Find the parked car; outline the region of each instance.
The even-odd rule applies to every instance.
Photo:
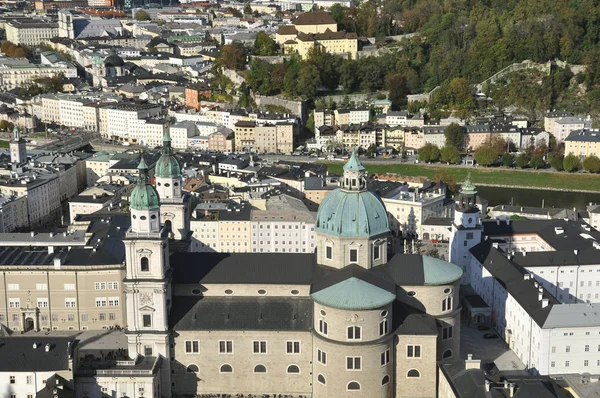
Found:
[[[497,339],[498,337],[499,336],[494,333],[488,333],[484,334],[483,338],[486,339]]]
[[[490,327],[486,325],[480,325],[476,328],[481,331],[486,331],[490,330]]]

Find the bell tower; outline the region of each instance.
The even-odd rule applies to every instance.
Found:
[[[169,349],[168,318],[171,302],[171,295],[169,253],[169,245],[166,233],[160,225],[160,202],[158,192],[150,183],[148,177],[148,168],[142,155],[138,168],[139,174],[137,185],[132,191],[130,200],[131,226],[124,239],[126,262],[126,276],[123,282],[125,290],[127,313],[127,336],[129,357],[134,358],[138,355],[154,357],[161,356],[165,358],[162,363],[163,380],[169,380]],[[170,387],[168,383],[163,383],[163,389],[160,394],[161,397],[170,397]]]
[[[13,130],[12,138],[9,145],[10,149],[11,163],[17,166],[27,162],[26,145],[26,141],[21,137],[19,128],[16,125]]]
[[[189,222],[190,218],[189,210],[189,196],[184,194],[183,189],[183,179],[181,167],[179,161],[173,151],[171,144],[171,140],[168,128],[166,128],[163,138],[162,154],[156,164],[155,171],[155,177],[156,189],[159,195],[161,203],[160,209],[161,219],[171,239],[180,240],[188,240],[190,228]]]
[[[463,278],[462,283],[468,283],[469,275],[469,257],[468,253],[471,248],[481,242],[482,236],[482,227],[480,223],[480,211],[476,204],[477,192],[475,185],[471,184],[470,173],[462,185],[457,198],[454,219],[452,226],[452,233],[449,244],[449,261],[463,268]]]

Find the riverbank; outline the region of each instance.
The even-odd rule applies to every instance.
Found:
[[[531,188],[553,190],[589,192],[600,192],[600,175],[580,173],[524,171],[495,168],[451,167],[442,167],[433,165],[403,164],[379,164],[364,162],[369,172],[378,174],[393,173],[400,175],[416,177],[421,176],[432,178],[437,174],[442,172],[451,176],[459,183],[465,180],[470,172],[472,182],[476,184],[500,187],[519,188]],[[342,174],[343,163],[325,163],[331,173]]]

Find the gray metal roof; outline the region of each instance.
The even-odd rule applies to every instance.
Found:
[[[75,336],[66,337],[26,336],[16,336],[12,337],[0,338],[0,372],[32,372],[68,370],[69,366],[68,353],[74,348]],[[47,353],[45,347],[49,343],[49,350]],[[35,342],[36,348],[32,348]]]
[[[600,304],[596,303],[580,303],[578,304],[568,304],[554,305],[551,310],[542,328],[583,327],[598,327],[600,324]]]
[[[312,326],[312,300],[305,298],[273,297],[179,297],[175,296],[173,300],[173,305],[170,318],[170,325],[175,331],[188,330],[242,330],[249,331],[253,330],[276,331],[309,331]]]

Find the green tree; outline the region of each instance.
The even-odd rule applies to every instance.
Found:
[[[370,157],[374,157],[376,155],[377,151],[377,146],[376,144],[372,144],[367,148],[366,152],[366,156]]]
[[[447,191],[446,193],[448,197],[449,197],[458,190],[458,186],[456,180],[453,176],[448,173],[443,171],[438,173],[433,177],[433,181],[436,182],[441,182],[447,185]]]
[[[585,170],[591,173],[598,173],[600,170],[600,160],[597,156],[591,155],[592,156],[588,156],[583,160],[582,165]]]
[[[490,145],[483,145],[475,152],[475,160],[479,165],[486,166],[491,166],[496,162],[498,158],[497,154],[494,150]]]
[[[529,163],[530,167],[534,169],[539,169],[544,167],[545,166],[545,162],[542,156],[538,155],[534,155],[530,160]]]
[[[260,31],[257,35],[254,45],[253,52],[255,55],[266,56],[272,56],[277,54],[278,50],[278,46],[276,42],[269,35],[263,31]]]
[[[320,79],[320,75],[318,70],[316,66],[312,64],[308,64],[302,68],[298,74],[297,89],[298,94],[305,98],[310,99],[315,97],[321,84]]]
[[[225,68],[236,70],[243,70],[246,63],[246,52],[244,46],[238,42],[231,43],[233,44],[223,46],[221,58],[222,64]]]
[[[439,159],[440,155],[440,150],[435,144],[428,143],[419,149],[418,153],[418,157],[419,161],[424,162],[435,162]]]
[[[139,10],[135,13],[134,18],[135,20],[140,21],[148,21],[151,19],[148,13],[144,10]]]
[[[564,157],[563,163],[563,167],[565,171],[570,172],[577,171],[580,166],[580,162],[578,157],[577,157],[573,154],[568,154],[568,155]]]
[[[357,63],[352,60],[343,60],[340,66],[339,71],[339,81],[342,86],[344,93],[350,93],[355,91],[359,83],[359,80],[357,74]]]
[[[448,125],[444,131],[445,138],[445,142],[446,146],[451,146],[459,150],[462,150],[464,145],[465,132],[465,128],[455,123],[450,123],[452,124]]]
[[[252,8],[250,4],[248,3],[244,6],[243,11],[243,13],[246,15],[251,15],[252,13]]]
[[[563,171],[564,167],[563,163],[564,161],[564,157],[559,155],[553,155],[551,159],[550,158],[550,163],[551,167],[555,169],[557,171]]]
[[[512,166],[514,162],[514,156],[510,153],[504,153],[501,160],[503,165],[507,167],[512,167]]]
[[[0,130],[5,131],[7,131],[9,127],[9,122],[5,120],[1,120],[0,123]]]
[[[525,168],[529,163],[530,159],[530,155],[526,153],[521,153],[516,159],[516,163],[517,167],[521,168]]]
[[[393,74],[388,74],[385,81],[385,86],[387,90],[389,90],[388,98],[392,103],[392,110],[399,110],[407,105],[407,101],[408,89],[406,85],[406,79],[398,73]]]
[[[456,164],[460,162],[461,158],[459,150],[456,147],[447,145],[440,149],[440,160],[443,162],[447,163]]]

